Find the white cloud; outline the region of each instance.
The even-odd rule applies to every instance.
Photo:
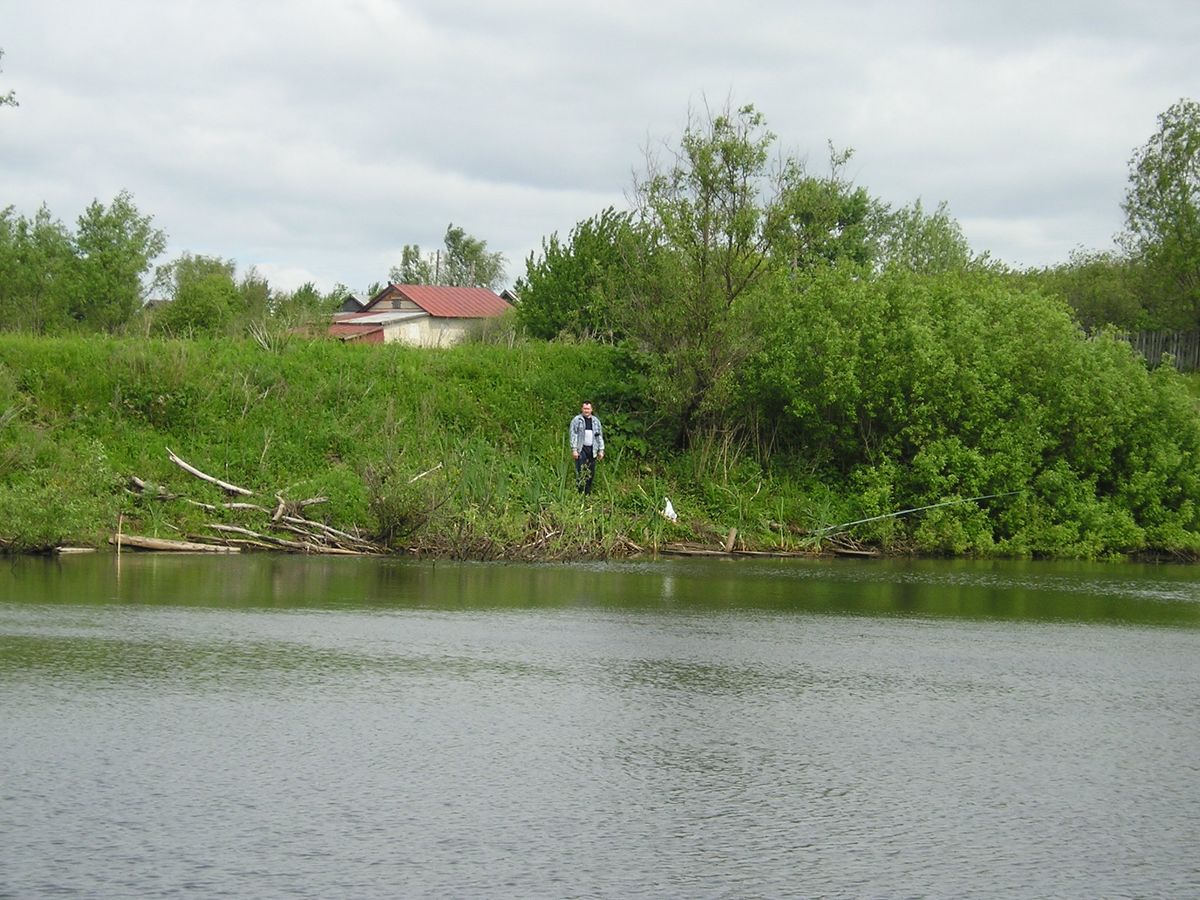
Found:
[[[1200,13],[1192,3],[1012,3],[988,7],[930,0],[909,3],[759,2],[735,9],[712,1],[566,5],[535,0],[510,3],[276,0],[257,3],[58,0],[8,9],[0,87],[17,90],[20,108],[0,110],[0,202],[30,213],[45,201],[57,217],[71,222],[91,199],[126,189],[171,237],[170,251],[208,252],[255,266],[286,288],[312,279],[325,289],[340,281],[359,289],[384,277],[406,242],[434,248],[451,221],[508,255],[512,278],[543,238],[622,200],[646,143],[679,136],[689,105],[753,102],[765,113],[783,148],[824,166],[826,140],[856,149],[851,175],[892,204],[947,201],[976,248],[1019,265],[1062,261],[1075,245],[1104,247],[1118,228],[1128,157],[1153,132],[1156,115],[1178,98],[1200,94],[1193,49],[1200,44]]]

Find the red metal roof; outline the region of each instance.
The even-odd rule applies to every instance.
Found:
[[[490,290],[484,288],[394,284],[389,287],[434,317],[477,318],[499,316],[511,308],[510,304]],[[392,292],[386,289],[371,300],[373,304],[378,299]]]

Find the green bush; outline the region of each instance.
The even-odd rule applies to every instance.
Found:
[[[204,472],[250,489],[262,506],[325,496],[305,514],[341,530],[366,532],[394,544],[466,557],[600,555],[685,539],[717,547],[737,527],[740,547],[795,549],[818,546],[835,535],[895,551],[1100,557],[1143,550],[1200,553],[1200,417],[1194,392],[1167,366],[1150,373],[1124,343],[1106,335],[1084,336],[1060,301],[984,275],[874,277],[833,269],[801,277],[780,277],[756,295],[757,350],[720,392],[711,427],[681,452],[668,446],[648,394],[644,352],[590,343],[473,344],[440,351],[299,340],[267,349],[256,341],[0,336],[0,546],[24,551],[74,542],[101,543],[118,527],[175,537],[199,532],[216,519],[255,528],[252,512],[208,512],[162,492],[217,505],[229,498],[170,462],[167,447]],[[566,442],[566,423],[584,398],[595,401],[610,444],[590,499],[576,493]],[[126,491],[132,475],[155,486],[149,496]],[[668,495],[681,516],[673,525],[659,514]]]

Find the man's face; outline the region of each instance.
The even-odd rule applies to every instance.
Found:
[[[581,408],[581,411],[584,416],[591,416],[592,412],[592,405],[589,403],[584,403]]]

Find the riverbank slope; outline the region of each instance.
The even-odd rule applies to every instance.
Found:
[[[1185,511],[1161,510],[1162,528],[1141,512],[1112,506],[1101,485],[1091,485],[1104,504],[1082,504],[1052,460],[1040,484],[1016,484],[1003,496],[971,501],[974,491],[909,497],[874,493],[863,473],[820,472],[799,452],[766,459],[733,440],[714,435],[682,451],[657,445],[653,413],[638,390],[636,366],[618,349],[599,345],[530,343],[507,346],[472,344],[446,350],[350,346],[330,341],[291,340],[268,348],[251,341],[179,341],[85,337],[42,338],[0,335],[0,549],[33,553],[67,545],[104,547],[116,533],[259,546],[307,543],[297,528],[349,550],[361,546],[479,559],[619,556],[673,545],[761,552],[826,550],[832,543],[897,552],[1094,556],[1147,551],[1188,554],[1200,547],[1193,496],[1179,499]],[[595,401],[609,444],[592,497],[578,495],[566,442],[566,424],[584,397]],[[181,461],[213,479],[250,492],[241,496],[183,469]],[[679,517],[674,523],[660,514],[668,497]],[[919,505],[932,508],[896,517],[890,514]],[[1116,517],[1086,519],[1101,508]]]

